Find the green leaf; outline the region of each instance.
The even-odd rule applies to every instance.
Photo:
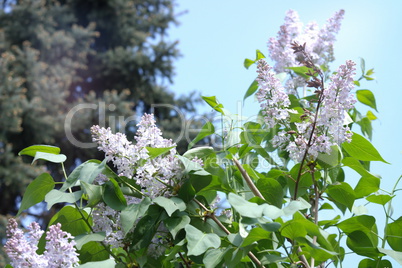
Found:
[[[127,202],[117,182],[113,178],[109,178],[109,181],[102,185],[104,186],[103,199],[108,206],[115,210],[120,211],[127,207]]]
[[[379,190],[380,184],[380,179],[372,175],[368,175],[370,176],[363,176],[359,181],[354,190],[356,195],[356,198],[361,198],[371,194]]]
[[[338,224],[338,226],[341,230],[347,234],[356,231],[362,231],[366,233],[371,233],[375,224],[375,219],[373,216],[363,215],[358,215],[360,216],[355,216],[345,220]]]
[[[368,234],[362,231],[355,231],[349,234],[346,243],[349,248],[355,253],[360,255],[369,257],[374,258],[378,258],[379,255],[381,255],[377,249],[377,242],[373,241]]]
[[[222,111],[223,105],[219,103],[218,102],[215,96],[208,97],[204,96],[202,96],[202,99],[210,106],[216,111],[222,114],[222,115],[226,115],[225,114],[223,110]]]
[[[40,159],[48,161],[54,163],[60,163],[64,162],[67,158],[64,154],[56,154],[41,152],[37,152],[32,162],[33,164],[36,160]]]
[[[162,196],[159,196],[153,200],[154,203],[160,205],[158,206],[163,207],[169,216],[170,217],[176,210],[183,211],[186,209],[186,204],[181,199],[176,197],[172,197],[169,199]]]
[[[350,143],[344,142],[342,145],[343,149],[345,149],[348,154],[353,157],[359,160],[366,161],[381,161],[385,163],[390,164],[384,160],[379,153],[371,143],[366,139],[362,136],[356,133],[353,133],[352,140]]]
[[[184,215],[180,217],[171,217],[164,220],[164,223],[166,227],[172,235],[174,239],[175,238],[178,232],[186,227],[190,222],[190,217],[186,216],[188,215]]]
[[[33,157],[35,157],[36,153],[39,152],[54,154],[56,154],[56,155],[60,153],[60,148],[54,146],[44,145],[32,145],[34,146],[30,146],[22,150],[17,154],[20,155],[27,155]]]
[[[270,235],[271,233],[259,227],[258,227],[251,229],[249,233],[241,245],[241,247],[245,247],[254,243],[261,240],[271,239]]]
[[[357,98],[361,103],[366,105],[376,110],[377,112],[376,101],[374,95],[370,90],[366,89],[356,90],[356,96]]]
[[[38,203],[42,202],[45,198],[46,194],[51,191],[54,187],[55,184],[53,179],[50,174],[46,173],[42,173],[29,184],[23,196],[20,207],[18,211],[17,216],[23,211]]]
[[[281,216],[285,215],[284,211],[272,205],[264,204],[260,205],[247,201],[242,197],[232,193],[229,193],[228,197],[228,201],[233,208],[241,215],[244,217],[255,218],[259,218],[263,216],[266,216],[270,218],[275,219]]]
[[[177,146],[170,146],[172,147],[161,148],[145,147],[148,152],[150,159],[153,159],[159,156],[163,155],[167,153],[172,149],[176,147]]]
[[[402,252],[399,252],[387,249],[382,248],[378,248],[378,250],[382,253],[387,255],[395,260],[401,265],[402,265]]]
[[[245,58],[247,59],[245,59],[243,64],[246,69],[248,69],[251,65],[255,63],[256,62],[252,60]]]
[[[81,186],[84,192],[87,194],[88,200],[87,206],[89,207],[93,207],[97,205],[102,199],[102,197],[103,187],[99,185],[95,185],[86,183],[85,181],[81,181]]]
[[[371,69],[370,69],[366,72],[366,76],[372,76],[370,75],[374,74],[374,68]]]
[[[394,196],[392,196],[384,194],[374,194],[367,197],[366,198],[367,201],[378,204],[383,205],[384,205],[390,201]]]
[[[82,246],[89,242],[94,241],[95,241],[99,242],[104,240],[106,236],[105,232],[99,232],[95,233],[78,235],[74,239],[76,243],[76,247],[79,251],[82,247]]]
[[[101,261],[88,262],[84,264],[78,266],[77,268],[108,268],[115,267],[115,261],[112,259],[109,259]]]
[[[399,217],[398,219],[393,222],[388,224],[385,231],[386,233],[386,238],[388,243],[392,249],[398,251],[402,251],[402,217]]]
[[[345,157],[342,161],[342,162],[344,165],[349,167],[354,170],[362,176],[365,177],[372,176],[376,177],[368,171],[367,170],[361,163],[360,161],[352,157]]]
[[[313,72],[315,72],[312,69],[305,66],[299,66],[297,67],[286,67],[283,69],[288,69],[293,71],[298,75],[306,79],[307,79],[311,76],[306,75],[306,74],[310,69],[312,73]]]
[[[277,180],[270,178],[262,178],[257,181],[256,185],[265,199],[268,203],[277,207],[280,208],[282,207],[284,193],[281,185]]]
[[[74,236],[89,233],[91,232],[91,229],[83,219],[82,217],[88,218],[88,215],[85,210],[78,211],[75,207],[69,206],[65,206],[58,212],[53,216],[48,225],[54,225],[52,224],[60,223],[64,231],[68,232]],[[89,220],[90,225],[92,220]]]
[[[311,206],[312,205],[302,198],[297,199],[299,200],[291,200],[282,210],[285,216],[290,216],[294,215],[297,211],[308,209],[311,207]]]
[[[304,224],[304,221],[300,220],[289,220],[283,224],[280,230],[282,236],[289,238],[289,239],[293,240],[300,237],[304,237],[307,235],[307,231],[303,224]]]
[[[332,167],[336,167],[339,164],[343,157],[342,153],[339,146],[337,145],[333,145],[332,147],[331,145],[331,150],[330,154],[323,153],[319,153],[317,159],[320,165]]]
[[[210,268],[221,267],[218,265],[222,262],[225,255],[228,251],[228,248],[219,248],[217,249],[211,249],[207,250],[203,258],[203,262],[206,268]]]
[[[79,266],[80,268],[84,267],[85,268],[103,268],[103,266],[99,266],[99,265],[103,265],[105,262],[106,266],[109,262],[109,265],[105,267],[114,267],[114,260],[109,258],[109,254],[106,250],[100,243],[95,241],[92,241],[87,243],[82,246],[81,250],[78,250],[80,262],[85,264],[83,264]],[[84,265],[88,265],[89,266],[84,266]]]
[[[360,261],[359,264],[358,268],[392,268],[392,265],[390,261],[382,259],[380,260],[364,259]]]
[[[344,182],[338,182],[336,183],[328,186],[327,190],[326,191],[329,196],[337,202],[344,205],[348,207],[351,212],[355,199],[356,199],[355,194],[353,189],[348,183]]]
[[[362,74],[366,73],[365,72],[365,60],[362,58],[360,58],[360,65]]]
[[[213,124],[211,123],[213,122],[208,121],[201,129],[200,131],[194,139],[190,142],[188,146],[188,150],[190,150],[196,143],[200,141],[206,137],[215,133],[215,129]]]
[[[264,54],[259,50],[257,48],[256,53],[256,61],[260,60],[261,59],[266,58]]]
[[[190,160],[196,157],[200,159],[202,159],[214,153],[215,153],[214,148],[213,147],[205,146],[201,146],[203,147],[199,147],[193,148],[187,151],[182,155]]]
[[[357,254],[374,258],[378,257],[378,252],[377,248],[378,240],[377,227],[375,223],[375,219],[373,216],[363,215],[358,215],[360,216],[355,216],[343,221],[337,225],[348,237],[347,242],[348,247],[353,250]]]
[[[371,121],[378,119],[377,118],[374,114],[374,113],[369,110],[368,112],[367,110],[366,117]]]
[[[58,190],[54,189],[47,193],[45,197],[45,202],[47,202],[47,210],[51,210],[49,209],[56,203],[70,203],[72,204],[79,200],[82,195],[82,191],[77,191],[72,193],[68,192],[68,193]]]
[[[216,249],[220,247],[221,241],[218,235],[217,235],[213,233],[207,233],[207,234],[202,232],[196,228],[190,225],[185,226],[188,253],[186,254],[197,256],[202,254],[208,250],[210,248],[214,248]]]
[[[147,197],[145,197],[140,203],[136,204],[131,204],[121,211],[121,224],[125,235],[132,229],[136,221],[143,216],[144,216],[148,209],[151,204],[151,200]]]
[[[243,98],[243,101],[253,94],[258,90],[258,84],[257,80],[254,80],[249,87],[245,94]]]
[[[106,164],[106,158],[104,161],[94,160],[89,160],[83,163],[79,166],[75,168],[71,174],[68,177],[66,181],[60,190],[64,191],[73,186],[77,183],[78,179],[86,182],[91,185],[93,181],[104,169]]]
[[[207,176],[212,175],[204,169],[200,164],[192,161],[185,157],[177,155],[176,157],[181,161],[184,167],[184,169],[183,173],[186,174],[193,174],[203,176]]]

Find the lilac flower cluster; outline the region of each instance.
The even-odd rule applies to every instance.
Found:
[[[5,245],[5,250],[11,261],[11,265],[15,268],[31,267],[36,268],[65,268],[78,266],[78,253],[76,253],[74,237],[70,234],[61,230],[61,226],[60,223],[50,226],[49,230],[46,234],[46,240],[47,240],[44,253],[41,255],[37,254],[38,244],[40,238],[44,232],[36,222],[31,223],[28,227],[29,232],[26,236],[23,231],[18,228],[18,224],[15,219],[11,218],[7,226],[7,235],[8,239]]]
[[[269,39],[268,44],[270,58],[275,62],[274,69],[277,73],[285,72],[290,73],[290,71],[285,68],[299,66],[297,56],[293,51],[290,44],[295,41],[301,44],[306,43],[306,52],[311,56],[313,63],[319,66],[322,65],[327,65],[334,60],[333,45],[336,40],[336,35],[339,31],[344,14],[344,10],[340,10],[333,15],[321,29],[318,26],[316,22],[310,22],[303,28],[303,24],[301,23],[297,11],[290,10],[286,13],[285,22],[281,27],[276,38],[273,37]],[[300,77],[294,77],[286,82],[286,88],[291,91],[297,88],[305,85],[304,79]]]
[[[308,148],[307,160],[315,160],[319,153],[331,154],[331,146],[338,145],[344,142],[351,142],[352,133],[348,126],[345,126],[345,116],[348,110],[354,107],[356,101],[354,97],[350,92],[354,88],[353,77],[355,74],[355,62],[348,60],[345,65],[341,65],[338,69],[335,74],[330,77],[330,82],[327,88],[320,94],[323,94],[320,109],[314,113],[319,113],[315,116],[313,112],[308,114],[302,123],[295,123],[297,130],[297,134],[295,139],[289,143],[286,149],[290,153],[290,157],[296,161],[300,162]],[[315,128],[309,148],[308,145],[315,118]]]
[[[282,121],[288,119],[289,115],[289,109],[287,108],[290,104],[290,100],[278,78],[276,78],[275,74],[270,66],[262,59],[258,61],[257,71],[258,75],[256,80],[257,80],[259,87],[259,91],[255,94],[259,102],[264,116],[265,122],[271,129],[276,125],[278,121]]]
[[[144,194],[152,198],[162,195],[170,195],[169,189],[165,186],[174,186],[181,169],[179,161],[175,156],[176,152],[175,148],[172,148],[167,155],[159,156],[152,159],[146,147],[159,148],[176,147],[172,140],[164,139],[160,130],[156,125],[152,114],[145,114],[138,125],[138,129],[135,136],[136,144],[131,143],[124,134],[120,133],[113,134],[109,128],[105,129],[95,125],[91,129],[93,141],[98,143],[98,149],[105,152],[105,157],[114,164],[117,169],[119,174],[136,180],[137,184],[141,186]]]
[[[257,67],[258,78],[257,79],[260,88],[257,93],[257,97],[261,107],[265,122],[270,129],[278,125],[280,131],[273,137],[272,144],[276,147],[284,148],[289,153],[291,158],[296,162],[301,162],[306,151],[307,160],[315,160],[319,153],[330,154],[332,146],[346,142],[350,142],[352,133],[348,127],[344,123],[347,110],[353,108],[356,101],[354,96],[349,93],[354,88],[353,77],[355,74],[355,63],[352,61],[347,61],[345,65],[341,65],[335,74],[330,77],[330,82],[326,89],[321,92],[321,104],[319,108],[313,105],[308,111],[306,108],[302,122],[298,122],[294,123],[296,129],[292,129],[286,119],[289,119],[289,113],[293,112],[289,107],[290,103],[282,85],[279,81],[264,60],[260,60]]]

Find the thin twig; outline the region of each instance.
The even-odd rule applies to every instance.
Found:
[[[183,261],[186,267],[189,268],[191,267],[187,261],[185,259],[181,253],[182,252],[178,252],[178,253],[180,257]]]
[[[216,217],[214,213],[213,212],[206,215],[206,216],[210,218],[228,235],[232,234],[231,233]],[[247,253],[249,257],[258,267],[265,268],[265,267],[251,251]],[[207,211],[209,211],[201,202],[194,198],[193,200],[204,210]]]
[[[237,159],[233,157],[233,160],[235,164],[239,170],[247,184],[255,196],[256,196],[264,200],[266,200],[265,199],[255,185],[251,179],[248,174],[241,165]]]
[[[315,225],[318,225],[318,210],[319,200],[320,196],[317,183],[315,179],[314,171],[314,167],[310,166],[311,170],[311,175],[313,183],[315,197],[314,198],[314,204],[312,213],[314,218],[314,221]],[[311,267],[315,267],[315,260],[312,256],[311,261]],[[313,245],[316,245],[317,241],[317,236],[314,236],[313,239]]]

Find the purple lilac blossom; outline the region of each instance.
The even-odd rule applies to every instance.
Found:
[[[119,133],[113,134],[109,128],[105,129],[95,125],[91,129],[93,141],[98,143],[98,149],[105,152],[105,157],[113,163],[117,169],[119,174],[136,180],[137,184],[141,186],[144,194],[152,198],[162,195],[168,196],[171,194],[165,185],[173,186],[177,183],[175,180],[181,171],[180,161],[175,157],[177,149],[173,148],[165,155],[151,159],[146,148],[146,147],[159,148],[175,147],[176,145],[172,140],[164,139],[160,130],[156,125],[152,114],[145,114],[138,125],[138,129],[135,136],[136,144],[131,143],[124,134]]]
[[[323,96],[316,123],[315,130],[313,134],[311,145],[308,149],[307,160],[315,160],[319,153],[330,154],[332,146],[341,144],[344,142],[351,142],[352,133],[348,126],[344,126],[345,117],[348,110],[353,108],[356,101],[355,97],[350,93],[354,86],[355,62],[348,60],[345,65],[341,65],[335,73],[330,78],[330,83],[323,92]],[[308,141],[310,136],[314,118],[314,114],[311,114],[304,122],[296,124],[298,134],[294,141],[291,141],[286,148],[289,153],[291,158],[297,162],[302,160],[304,153],[307,148]]]
[[[276,78],[275,74],[270,66],[262,59],[258,61],[257,71],[258,75],[257,80],[259,86],[259,90],[256,94],[257,99],[260,103],[260,104],[265,121],[269,128],[272,128],[278,123],[276,122],[288,119],[289,115],[289,109],[287,108],[290,104],[289,98],[284,89],[278,78]]]
[[[19,228],[15,219],[10,218],[7,227],[7,235],[8,239],[5,245],[5,250],[11,262],[10,264],[15,268],[31,267],[34,268],[66,268],[78,266],[78,253],[76,253],[75,242],[70,234],[61,230],[60,222],[59,224],[50,226],[49,230],[46,234],[46,240],[47,240],[44,253],[40,255],[36,253],[38,241],[44,232],[36,222],[32,222],[27,228],[29,231],[27,235]]]
[[[344,142],[350,142],[352,133],[348,127],[344,125],[345,117],[349,109],[353,108],[356,101],[350,90],[354,89],[353,77],[355,74],[355,62],[348,60],[345,65],[341,65],[335,74],[330,77],[330,81],[327,87],[323,92],[322,100],[315,125],[314,133],[311,133],[315,119],[316,107],[310,106],[311,111],[305,113],[304,121],[295,124],[296,130],[294,134],[289,134],[290,128],[286,121],[292,111],[288,108],[290,104],[288,96],[285,92],[283,87],[272,71],[272,68],[263,60],[259,60],[257,68],[258,75],[257,80],[260,89],[256,95],[261,107],[265,122],[269,129],[279,125],[279,130],[272,140],[273,146],[284,149],[289,152],[290,158],[296,162],[301,162],[304,156],[306,150],[308,150],[307,156],[307,160],[315,160],[319,153],[329,154],[332,150],[331,146],[338,145]],[[309,146],[309,141],[312,134],[312,139]]]
[[[316,22],[310,22],[303,28],[303,24],[301,23],[297,12],[293,10],[289,10],[286,14],[284,24],[281,26],[276,38],[271,37],[268,42],[268,46],[270,58],[275,62],[274,69],[276,73],[286,72],[290,74],[290,70],[286,69],[288,67],[295,67],[300,65],[297,60],[297,56],[291,48],[291,43],[295,41],[301,44],[306,43],[306,51],[311,57],[315,65],[327,65],[334,60],[333,49],[333,45],[336,40],[336,35],[339,31],[344,14],[344,10],[340,10],[333,15],[321,29],[319,27]],[[299,87],[303,87],[305,84],[305,80],[301,77],[290,77],[285,84],[286,89],[292,92]]]
[[[74,247],[76,244],[74,240],[72,235],[67,232],[61,230],[61,224],[57,223],[56,225],[51,225],[48,232],[46,234],[46,243],[44,255],[48,260],[48,268],[62,268],[73,267],[78,266],[78,255]]]

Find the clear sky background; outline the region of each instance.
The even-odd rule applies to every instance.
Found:
[[[362,82],[362,87],[372,90],[375,94],[379,113],[375,113],[379,119],[374,122],[373,143],[382,155],[391,165],[380,163],[373,163],[371,172],[382,175],[382,189],[391,190],[396,180],[402,173],[402,87],[401,83],[402,71],[402,0],[384,0],[380,1],[356,0],[319,1],[305,0],[301,1],[287,0],[274,1],[270,0],[177,0],[176,13],[186,12],[178,17],[180,25],[169,30],[170,40],[179,40],[179,49],[183,57],[175,62],[176,74],[171,90],[179,94],[195,90],[206,96],[216,96],[223,105],[233,113],[241,113],[248,116],[254,116],[258,110],[258,103],[251,97],[247,99],[241,112],[243,96],[250,84],[256,76],[255,67],[247,70],[242,66],[245,58],[254,59],[256,49],[260,49],[268,57],[267,42],[269,37],[274,37],[283,23],[285,14],[288,9],[295,9],[304,23],[314,20],[321,26],[339,9],[344,9],[346,13],[334,47],[336,60],[332,65],[332,71],[349,59],[359,62],[361,56],[366,62],[366,69],[375,68],[376,82]],[[369,213],[376,215],[380,231],[383,227],[382,209],[378,206],[368,206]],[[399,197],[393,201],[395,219],[402,215],[402,191]],[[360,177],[357,173],[349,172],[348,182],[354,187]],[[344,267],[356,267],[360,258],[352,258]],[[202,111],[209,111],[208,107],[204,106]],[[394,267],[401,267],[393,261]]]

